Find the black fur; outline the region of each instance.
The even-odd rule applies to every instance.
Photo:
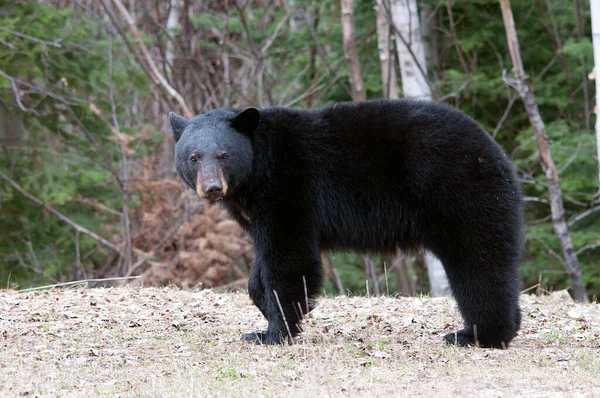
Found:
[[[522,194],[512,166],[501,149],[479,125],[463,113],[440,103],[403,100],[395,101],[378,100],[359,103],[342,103],[322,109],[305,111],[277,108],[262,109],[258,112],[220,109],[191,119],[185,126],[176,146],[178,172],[189,186],[195,190],[196,173],[204,166],[187,161],[191,153],[199,153],[211,160],[218,151],[232,154],[227,162],[219,164],[230,187],[222,203],[253,238],[255,254],[248,287],[251,298],[269,322],[267,331],[245,334],[244,339],[271,344],[287,340],[288,331],[275,296],[276,292],[291,334],[297,335],[302,316],[306,311],[305,282],[309,300],[320,292],[322,283],[321,250],[354,250],[360,252],[393,252],[398,248],[410,250],[424,246],[442,260],[466,327],[444,337],[449,343],[474,344],[476,336],[480,346],[507,347],[520,326],[518,266],[522,244]],[[243,132],[235,128],[240,115],[245,119]],[[254,130],[248,129],[255,122],[259,123]]]

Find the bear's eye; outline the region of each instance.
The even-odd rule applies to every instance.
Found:
[[[198,155],[194,154],[195,155],[191,155],[189,160],[190,160],[191,163],[196,163],[200,160],[199,159]]]
[[[222,161],[226,161],[229,157],[229,156],[226,152],[222,152],[224,153],[221,153],[217,155],[217,159],[221,160]]]

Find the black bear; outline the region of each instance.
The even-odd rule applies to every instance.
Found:
[[[507,347],[520,326],[518,266],[522,247],[522,195],[515,171],[501,149],[477,123],[460,111],[437,102],[404,100],[376,100],[358,103],[348,102],[314,110],[297,110],[282,108],[219,109],[189,119],[170,113],[169,118],[176,143],[176,168],[184,183],[212,202],[221,201],[234,219],[250,232],[254,245],[254,262],[251,269],[248,290],[253,301],[268,321],[268,331],[243,334],[245,340],[276,345],[298,334],[302,317],[312,308],[312,299],[322,290],[321,250],[353,250],[364,253],[389,252],[427,248],[442,261],[466,328],[444,336],[447,342],[460,345],[478,344],[485,347]]]

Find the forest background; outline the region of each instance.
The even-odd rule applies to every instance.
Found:
[[[393,7],[410,7],[415,1],[261,0],[140,0],[52,0],[48,1],[0,1],[0,284],[6,288],[19,288],[79,280],[126,278],[136,284],[173,284],[185,287],[244,287],[252,257],[251,240],[217,207],[211,207],[183,187],[174,172],[173,145],[166,118],[171,109],[187,117],[221,107],[286,106],[307,109],[358,98],[356,72],[360,75],[364,99],[391,97],[394,89],[403,92],[402,67],[394,57],[402,28]],[[441,100],[466,112],[484,126],[515,163],[525,191],[526,240],[521,271],[523,290],[551,291],[572,287],[573,271],[556,228],[558,216],[550,211],[554,200],[540,160],[539,141],[511,77],[513,69],[500,2],[483,0],[419,0],[422,45],[427,59],[426,78],[433,99]],[[598,162],[594,132],[595,78],[589,2],[579,0],[514,1],[512,7],[523,65],[546,130],[564,201],[564,218],[585,290],[593,300],[600,294],[600,206],[598,195]],[[324,254],[327,293],[378,294],[414,294],[431,292],[424,256],[373,257],[350,253]],[[382,57],[380,24],[388,20],[389,58]],[[352,33],[349,39],[343,26],[351,15]]]

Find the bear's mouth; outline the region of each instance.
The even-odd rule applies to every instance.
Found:
[[[222,200],[224,199],[224,195],[210,195],[207,194],[203,195],[199,195],[202,197],[212,203],[216,203],[217,201]]]
[[[210,173],[205,173],[205,176],[200,169],[197,174],[196,187],[196,191],[198,195],[213,203],[222,199],[226,196],[228,187],[228,185],[224,177],[222,170],[219,169]]]

